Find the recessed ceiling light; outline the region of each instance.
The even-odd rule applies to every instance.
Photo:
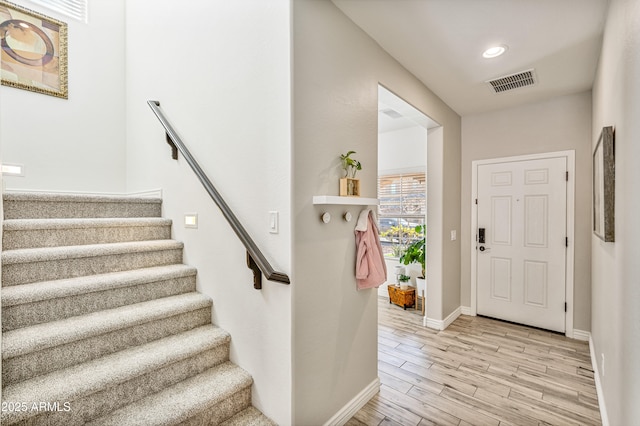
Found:
[[[484,51],[482,56],[485,58],[494,58],[499,56],[505,53],[507,49],[507,46],[503,45],[497,45],[499,46],[495,46],[491,47]]]

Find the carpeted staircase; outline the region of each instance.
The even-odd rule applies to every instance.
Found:
[[[182,264],[182,243],[170,239],[171,221],[161,218],[161,199],[29,193],[9,193],[4,195],[4,213],[2,257],[2,425],[176,425],[274,425],[271,421],[251,406],[251,376],[229,361],[230,335],[211,324],[211,300],[196,291],[196,269]]]

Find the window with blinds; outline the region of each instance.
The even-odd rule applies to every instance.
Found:
[[[87,22],[87,0],[30,0],[34,3],[38,4],[65,15],[83,22]]]
[[[380,201],[378,212],[380,239],[386,257],[399,257],[408,244],[423,236],[415,231],[415,226],[424,225],[426,213],[426,178],[425,173],[411,173],[407,174],[381,175],[378,179],[378,197]]]

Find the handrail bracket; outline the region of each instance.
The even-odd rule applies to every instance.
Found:
[[[244,246],[247,251],[247,265],[253,271],[254,277],[254,289],[262,289],[262,279],[263,273],[267,280],[278,282],[284,284],[290,284],[290,278],[284,273],[275,271],[230,208],[216,189],[200,166],[187,148],[184,143],[164,115],[160,108],[160,102],[149,99],[148,104],[164,128],[166,135],[166,140],[172,149],[172,159],[178,160],[178,150],[185,161],[191,168],[208,194],[218,207],[225,218]]]
[[[262,273],[258,265],[254,260],[250,253],[247,250],[247,264],[248,268],[252,270],[253,272],[254,289],[258,290],[262,288]]]
[[[172,152],[172,159],[174,160],[178,160],[178,149],[171,137],[167,132],[166,135],[166,139],[167,143],[171,146]]]

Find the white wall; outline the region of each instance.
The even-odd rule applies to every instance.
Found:
[[[427,146],[427,129],[418,126],[408,128],[380,133],[378,135],[378,176],[386,174],[422,172],[426,172]],[[396,278],[394,272],[394,266],[399,264],[398,260],[394,258],[386,261],[388,274],[388,278],[387,282],[378,288],[378,296],[388,297],[387,284],[396,284]],[[411,284],[415,287],[415,276],[420,275],[421,271],[420,265],[407,265],[412,277]],[[413,272],[417,270],[417,275]]]
[[[68,76],[69,96],[68,100],[4,86],[0,88],[2,107],[0,111],[0,139],[3,162],[25,165],[26,177],[5,177],[6,188],[14,189],[102,192],[122,192],[125,188],[125,143],[124,18],[124,0],[91,0],[88,23],[83,23],[50,11],[25,0],[16,0],[15,3],[68,23]]]
[[[364,197],[375,197],[378,165],[377,152],[377,95],[379,82],[445,127],[442,159],[446,165],[443,186],[451,192],[437,207],[444,212],[446,226],[459,227],[460,137],[460,117],[395,61],[329,1],[300,0],[293,2],[294,57],[293,88],[294,121],[293,168],[293,301],[294,423],[301,425],[322,425],[377,378],[377,292],[373,290],[357,291],[354,274],[355,260],[354,225],[339,219],[346,209],[357,215],[359,207],[313,206],[312,195],[338,195],[339,155],[349,150],[356,151],[364,169],[359,174]],[[444,270],[444,292],[456,299],[455,307],[459,307],[459,246],[441,247]],[[329,211],[335,219],[328,226],[319,222],[322,211]]]
[[[599,375],[609,424],[615,425],[635,424],[640,416],[640,369],[637,364],[640,357],[640,260],[640,198],[638,190],[640,186],[640,169],[638,162],[640,155],[640,84],[640,2],[631,0],[611,0],[606,24],[602,50],[593,90],[593,136],[591,140],[593,149],[603,126],[615,126],[615,239],[615,243],[605,243],[592,235],[592,335]]]
[[[174,220],[173,237],[185,242],[185,263],[198,267],[198,289],[213,298],[213,321],[232,334],[231,358],[254,377],[253,404],[281,425],[291,424],[291,293],[296,283],[289,286],[264,280],[261,292],[253,289],[251,272],[246,266],[244,249],[183,160],[172,161],[162,127],[146,104],[149,99],[160,100],[163,109],[200,164],[275,268],[290,275],[290,191],[291,138],[290,13],[289,0],[228,0],[179,2],[166,0],[127,0],[127,156],[127,190],[134,191],[159,187],[163,188],[163,215]],[[184,213],[199,213],[199,229],[185,229],[181,225]],[[268,211],[279,211],[280,234],[268,233]]]
[[[445,210],[443,201],[445,192],[443,178],[448,165],[445,158],[444,132],[442,127],[428,130],[428,153],[427,176],[428,187],[427,196],[427,218],[426,251],[425,258],[429,265],[425,264],[427,285],[426,306],[427,318],[438,321],[443,320],[454,310],[460,306],[460,288],[459,263],[457,270],[458,275],[448,279],[449,283],[445,292],[447,283],[445,276],[445,260],[449,258],[451,250],[457,248],[459,257],[459,244],[447,244],[449,250],[444,250],[446,240],[444,234],[447,228],[445,224]],[[459,229],[459,205],[457,206],[458,222],[454,224],[449,223],[450,229]],[[448,295],[449,300],[445,308],[444,293]],[[459,183],[459,162],[457,179]],[[442,232],[433,232],[438,229]],[[455,211],[451,215],[456,216]]]
[[[462,120],[463,144],[462,165],[462,229],[460,236],[462,243],[462,284],[461,305],[471,307],[470,294],[470,252],[474,234],[470,231],[471,213],[471,163],[476,160],[567,150],[576,150],[575,228],[574,307],[574,329],[590,331],[590,296],[591,194],[591,92],[577,94],[564,96],[545,101],[508,109],[464,116]]]
[[[427,147],[427,129],[418,126],[408,128],[380,133],[378,135],[378,174],[408,173],[415,172],[424,172],[426,169]]]

